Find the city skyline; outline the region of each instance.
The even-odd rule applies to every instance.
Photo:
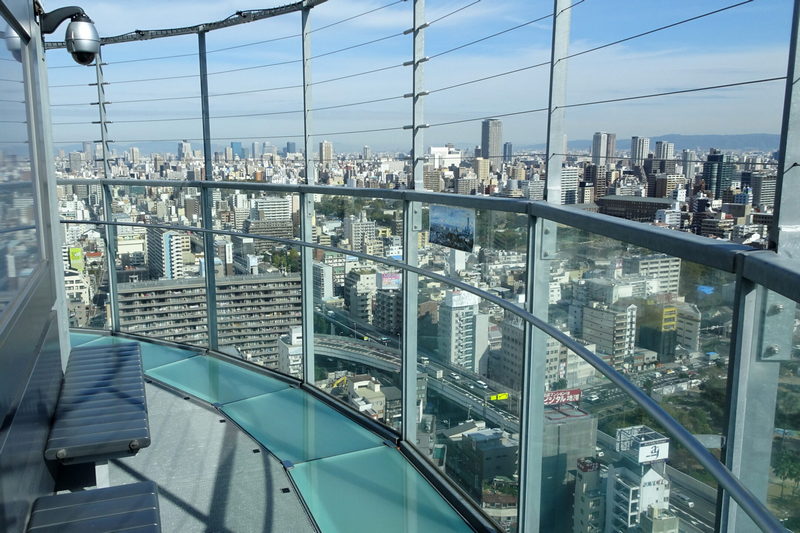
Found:
[[[785,73],[785,41],[789,38],[781,14],[790,4],[765,6],[753,3],[570,60],[568,100],[582,101],[707,86],[742,80],[742,71],[750,79],[780,76]],[[400,35],[410,23],[410,11],[401,3],[355,19],[361,32],[343,42],[349,22],[327,29],[323,26],[386,5],[375,2],[330,2],[315,9],[312,53],[326,54],[324,61],[312,61],[315,82],[325,82],[312,89],[314,108],[398,96],[390,101],[316,112],[311,126],[315,144],[325,137],[341,147],[370,145],[376,150],[409,150],[411,137],[403,130],[411,105],[396,88],[409,74],[401,67],[332,82],[326,80],[401,63],[410,55],[410,43]],[[431,127],[425,131],[426,144],[479,144],[475,132],[482,119],[496,117],[504,120],[504,139],[520,147],[544,142],[545,114],[533,113],[503,118],[501,114],[546,106],[547,68],[536,68],[441,92],[435,89],[540,63],[549,59],[549,21],[543,20],[433,59],[426,70],[425,89],[434,90],[425,100],[425,121],[431,124],[474,118],[468,129],[458,125]],[[605,105],[567,111],[567,138],[590,139],[594,130],[613,131],[622,139],[637,135],[778,132],[783,84],[766,84],[637,101],[616,106],[613,114]],[[175,55],[189,55],[164,60],[124,63],[120,61],[163,56],[158,40],[104,47],[108,98],[119,103],[109,105],[110,133],[117,142],[166,136],[178,139],[201,137],[198,100],[187,99],[139,104],[122,102],[152,97],[157,82],[134,82],[140,79],[175,79],[156,88],[164,96],[198,94],[196,40],[192,36],[167,39]],[[251,47],[247,44],[297,34],[300,16],[289,15],[208,34],[210,93],[214,94],[301,84],[298,39],[293,37]],[[281,144],[302,133],[302,114],[258,115],[303,108],[298,91],[293,89],[211,98],[211,117],[248,114],[252,117],[212,119],[213,138],[246,137]],[[469,41],[453,29],[466,28],[479,39],[536,19],[534,10],[519,2],[489,4],[482,1],[431,25],[426,32],[426,54],[433,56]],[[60,105],[96,99],[92,87],[57,87],[92,82],[93,68],[73,67],[65,51],[48,51],[54,123],[71,122],[53,127],[56,141],[92,139],[90,124],[80,125],[88,108]],[[588,49],[630,34],[623,22],[635,16],[623,9],[616,11],[611,30],[602,33],[586,24],[599,8],[587,3],[574,8],[571,52]],[[84,6],[97,23],[101,35],[118,34],[132,29],[170,26],[155,21],[203,22],[186,19],[193,10],[137,19],[148,7],[121,21],[114,8],[90,1]],[[643,5],[636,16],[654,27],[706,12],[689,6],[663,10],[653,5]],[[460,6],[428,4],[429,21],[446,14]],[[322,134],[397,126],[397,131],[332,136]],[[342,53],[330,53],[342,48],[393,35],[396,29],[398,36]],[[214,6],[203,14],[209,20],[229,15],[225,5]],[[135,124],[145,107],[149,116],[182,120]],[[594,80],[590,93],[577,81],[588,77]],[[519,15],[510,16],[509,7],[520,6]],[[611,65],[625,65],[624,70],[606,71]],[[487,91],[496,95],[493,99],[478,98]],[[710,11],[726,4],[703,5]],[[707,38],[712,32],[718,35],[718,43]],[[701,116],[716,116],[713,121],[697,119]],[[624,95],[617,87],[625,79]],[[709,31],[696,32],[699,24]]]

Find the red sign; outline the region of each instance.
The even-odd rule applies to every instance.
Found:
[[[544,399],[544,405],[558,405],[566,403],[572,403],[579,402],[581,397],[581,389],[570,389],[568,390],[561,390],[545,392]]]

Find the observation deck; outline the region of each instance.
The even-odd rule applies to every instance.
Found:
[[[777,16],[753,1],[726,5],[589,47],[570,32],[596,23],[597,4],[556,0],[540,15],[506,27],[500,18],[467,43],[457,22],[480,2],[426,7],[424,0],[388,3],[345,16],[338,0],[306,0],[270,9],[243,11],[216,22],[106,36],[92,66],[72,66],[58,39],[43,40],[31,1],[0,2],[7,29],[0,64],[4,131],[0,135],[0,409],[0,530],[24,531],[34,499],[61,489],[71,473],[45,461],[42,454],[70,347],[136,341],[141,346],[153,443],[138,456],[110,461],[109,483],[151,480],[159,485],[164,531],[462,532],[611,531],[618,526],[697,532],[783,531],[800,529],[800,423],[800,278],[796,179],[800,176],[795,79],[800,1],[780,6],[785,54],[780,72],[627,93],[568,100],[567,69],[614,47],[744,13],[766,33]],[[596,132],[591,152],[566,145],[567,114],[603,108],[606,122],[644,116],[636,106],[688,95],[746,95],[752,85],[784,103],[773,119],[781,134],[774,150],[677,156],[666,139],[649,155],[649,139],[633,136],[629,152],[616,149],[610,133]],[[541,60],[466,80],[449,60],[464,50],[509,37],[504,57],[536,43],[546,34]],[[494,80],[547,88],[528,103],[461,119],[456,90],[490,101]],[[471,123],[483,146],[473,153],[428,142],[460,136]],[[544,142],[544,149],[502,145],[503,128]],[[380,66],[369,53],[379,50],[394,59]]]

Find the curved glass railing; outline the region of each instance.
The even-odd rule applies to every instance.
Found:
[[[465,499],[505,530],[516,530],[532,519],[548,530],[565,530],[575,524],[596,531],[642,523],[683,524],[700,532],[732,528],[738,507],[763,531],[777,531],[797,520],[792,464],[797,455],[795,302],[800,301],[800,274],[790,262],[770,252],[536,202],[408,191],[235,182],[147,181],[147,187],[270,198],[263,203],[289,210],[292,224],[220,230],[210,222],[187,225],[147,224],[130,220],[63,220],[87,262],[77,276],[86,286],[69,297],[74,326],[99,327],[210,348],[298,378],[338,401],[341,408],[382,424],[421,459],[418,468],[449,480],[452,499]],[[427,234],[443,207],[473,209],[473,252],[458,251],[455,243]],[[131,191],[138,180],[67,180],[59,185],[94,185]],[[110,275],[90,249],[114,257],[116,273]],[[160,257],[159,272],[145,272],[141,254]],[[761,412],[770,428],[757,434],[751,420]],[[103,242],[101,226],[116,227],[116,243]],[[298,208],[309,198],[315,206],[316,221]]]

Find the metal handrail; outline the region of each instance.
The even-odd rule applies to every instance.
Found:
[[[481,209],[530,215],[660,252],[730,273],[736,272],[735,259],[740,253],[754,250],[748,246],[667,229],[539,201],[511,198],[475,196],[391,189],[358,188],[296,184],[276,184],[248,181],[189,181],[114,179],[62,179],[57,180],[58,185],[101,185],[122,186],[249,190],[283,194],[320,194],[415,202]]]
[[[101,224],[119,226],[167,229],[226,235],[244,236],[294,246],[308,247],[325,251],[353,256],[416,273],[471,293],[500,307],[518,316],[542,332],[553,338],[578,355],[628,395],[648,414],[683,445],[728,493],[763,531],[781,532],[786,530],[775,517],[743,484],[686,429],[649,396],[596,354],[552,325],[522,308],[500,297],[455,279],[398,261],[346,249],[306,242],[224,230],[214,230],[173,225],[120,222],[61,220],[67,224]]]

